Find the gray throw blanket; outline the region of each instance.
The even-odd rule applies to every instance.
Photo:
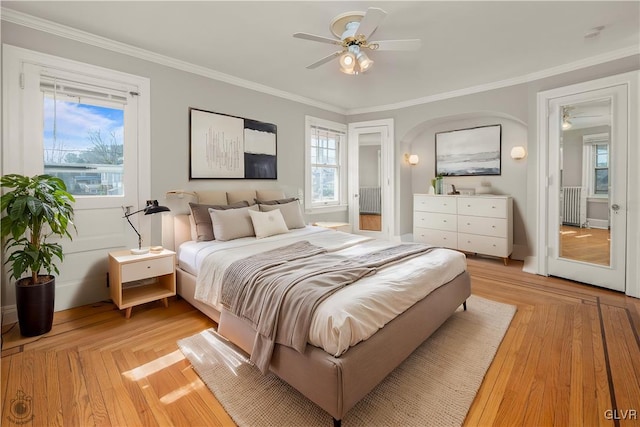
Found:
[[[304,352],[314,311],[318,305],[333,293],[367,275],[374,274],[376,269],[392,262],[429,252],[433,247],[415,244],[405,244],[351,258],[328,253],[323,249],[304,241],[233,262],[225,273],[222,288],[222,303],[234,314],[249,321],[257,331],[251,359],[263,373],[267,373],[275,342]]]

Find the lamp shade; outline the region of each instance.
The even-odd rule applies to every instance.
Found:
[[[513,147],[510,154],[512,158],[517,160],[519,159],[523,159],[526,155],[526,151],[524,147],[522,146],[516,146],[514,147]]]
[[[171,210],[168,207],[159,205],[157,200],[152,200],[154,201],[149,200],[151,201],[147,201],[147,205],[144,209],[145,215],[153,214],[161,212],[166,212]]]
[[[354,74],[355,72],[356,60],[356,56],[351,52],[344,52],[340,57],[340,71],[346,74]]]
[[[415,154],[411,154],[408,159],[409,164],[412,165],[417,165],[419,162],[419,156]]]

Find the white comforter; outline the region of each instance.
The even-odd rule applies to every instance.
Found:
[[[454,278],[466,269],[466,259],[463,253],[446,249],[438,249],[426,254],[382,268],[376,274],[364,278],[338,291],[319,305],[313,317],[309,337],[309,343],[322,348],[330,354],[338,356],[357,343],[367,339],[387,323],[438,287]],[[251,237],[225,242],[186,242],[179,248],[178,257],[181,268],[197,275],[195,298],[215,307],[220,310],[220,288],[225,269],[235,260],[301,240],[307,240],[330,251],[346,256],[354,256],[391,246],[396,243],[314,227],[307,227],[284,234],[261,239]]]

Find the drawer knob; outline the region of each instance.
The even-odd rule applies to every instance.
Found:
[[[492,228],[495,228],[495,225],[493,225]]]
[[[468,204],[467,207],[468,207],[472,206]]]
[[[495,243],[494,245],[493,243],[493,247],[496,247]]]
[[[467,225],[470,225],[470,223],[467,223]]]
[[[495,209],[497,207],[493,206],[492,205],[492,209]]]

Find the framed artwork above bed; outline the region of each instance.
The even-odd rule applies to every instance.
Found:
[[[492,125],[442,132],[436,133],[435,140],[436,175],[449,176],[501,175],[501,124]]]
[[[194,108],[189,108],[190,136],[190,179],[277,179],[277,126],[273,124]]]

